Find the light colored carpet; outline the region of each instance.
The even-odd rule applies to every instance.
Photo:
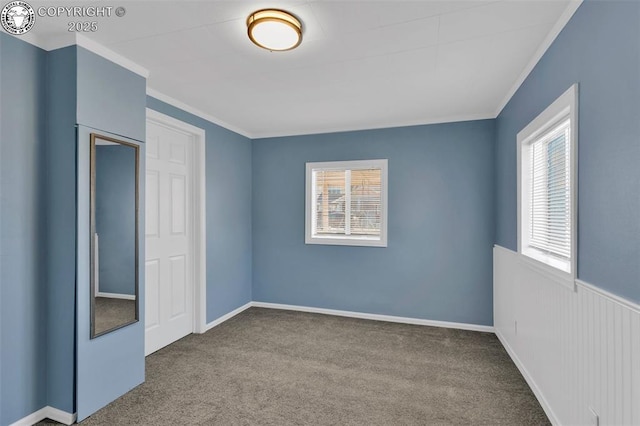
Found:
[[[82,425],[409,425],[543,425],[550,424],[533,394],[494,334],[371,321],[268,309],[252,308],[202,335],[190,335],[148,357],[145,383],[85,420]]]
[[[131,322],[135,321],[135,301],[122,299],[99,297],[95,297],[95,330],[96,334],[127,324]]]

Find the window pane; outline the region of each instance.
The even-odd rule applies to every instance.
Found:
[[[570,259],[571,253],[570,170],[569,121],[565,121],[537,140],[533,142],[532,151],[531,225],[530,232],[530,245],[542,251],[564,259]]]
[[[353,161],[343,161],[306,163],[305,244],[320,244],[383,247],[387,247],[386,204],[387,196],[381,192],[386,190],[387,172],[387,160],[355,160]]]
[[[316,234],[345,234],[345,171],[323,171],[321,170],[313,172],[315,180],[315,186],[314,191],[316,210]]]
[[[373,169],[371,170],[351,170],[351,207],[350,211],[351,219],[351,234],[356,235],[363,235],[380,236],[381,210],[380,211],[381,202],[381,169]]]

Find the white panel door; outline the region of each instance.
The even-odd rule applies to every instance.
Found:
[[[193,292],[194,266],[192,248],[193,234],[193,185],[192,166],[193,136],[152,122],[147,121],[146,178],[146,249],[145,270],[146,274],[145,335],[145,355],[149,354],[193,332]]]

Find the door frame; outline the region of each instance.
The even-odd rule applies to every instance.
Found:
[[[204,129],[197,127],[151,109],[146,108],[146,121],[183,133],[193,136],[192,162],[192,171],[193,205],[194,219],[192,225],[192,237],[191,245],[193,256],[194,277],[193,284],[193,305],[192,332],[199,334],[206,332],[206,204],[206,168],[205,157],[206,133]]]

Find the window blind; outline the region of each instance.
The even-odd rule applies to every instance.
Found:
[[[564,119],[549,131],[532,142],[531,169],[531,193],[530,204],[531,208],[530,245],[539,250],[563,259],[571,259],[571,201],[570,158],[570,119]]]
[[[313,198],[315,202],[315,212],[313,228],[315,235],[337,235],[380,236],[381,220],[381,169],[357,169],[331,170],[313,169]]]
[[[350,183],[351,192],[350,197],[350,230],[351,234],[380,236],[380,206],[381,202],[380,169],[372,170],[351,170]]]

